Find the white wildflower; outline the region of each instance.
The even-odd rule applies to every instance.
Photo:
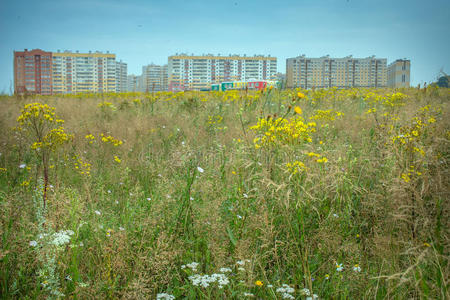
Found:
[[[165,293],[158,293],[157,296],[156,300],[171,300],[175,299],[175,296]]]
[[[202,275],[196,274],[188,277],[191,281],[194,286],[200,286],[204,288],[208,287],[213,283],[217,282],[219,288],[222,288],[230,282],[228,278],[227,278],[225,274],[219,274],[221,273],[217,274],[207,275],[208,274]]]
[[[57,232],[52,235],[52,241],[49,243],[57,246],[61,246],[66,244],[70,242],[71,235],[75,234],[74,233],[73,231],[69,230],[62,230],[58,232]]]
[[[195,262],[193,262],[189,264],[186,264],[186,267],[190,268],[191,270],[195,272],[197,271],[197,266],[198,268],[199,263]]]
[[[223,273],[231,272],[233,271],[229,268],[220,268],[220,270],[219,271]]]
[[[314,294],[312,296],[306,297],[306,300],[312,300],[320,298],[317,296],[319,295]]]
[[[120,232],[121,231],[124,231],[126,229],[123,227],[119,227]]]
[[[295,299],[295,297],[291,295],[291,294],[295,292],[295,290],[293,288],[286,284],[283,284],[282,287],[276,289],[276,292],[281,294],[283,300],[284,299]],[[309,290],[308,291],[309,293]]]
[[[357,264],[355,264],[353,268],[353,271],[358,273],[361,272],[361,269],[359,265]]]
[[[307,288],[303,288],[301,291],[302,294],[307,296],[311,296],[309,295],[311,294],[309,289]]]
[[[246,297],[254,297],[254,294],[245,292],[242,294]]]
[[[111,190],[107,190],[108,194],[111,194]]]
[[[204,169],[199,166],[198,165],[197,170],[201,173],[205,172],[204,171]]]
[[[336,263],[336,271],[340,272],[343,271],[343,267],[342,264],[340,264]]]
[[[245,192],[243,195],[244,198],[248,198],[248,196]]]
[[[20,168],[22,169],[26,167],[26,164],[20,164],[19,167]]]
[[[101,215],[101,212],[97,210],[95,210],[95,214],[100,215]]]
[[[29,245],[32,247],[36,247],[37,246],[37,242],[33,240],[29,242]]]

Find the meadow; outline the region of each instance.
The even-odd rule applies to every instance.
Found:
[[[0,98],[0,290],[2,299],[402,299],[449,299],[449,228],[449,195],[450,89],[430,87],[426,89],[283,90],[208,92],[97,94],[50,96],[4,96]]]

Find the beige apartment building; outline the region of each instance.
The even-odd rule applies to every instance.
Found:
[[[300,87],[305,89],[338,87],[339,88],[362,87],[386,87],[387,83],[387,59],[373,56],[365,58],[353,58],[351,55],[343,58],[332,58],[328,56],[317,58],[309,58],[304,55],[287,59],[286,68],[286,87],[291,88]]]
[[[257,80],[275,80],[277,75],[277,61],[276,57],[265,56],[261,55],[247,56],[231,55],[227,56],[213,55],[211,54],[199,56],[183,54],[168,57],[168,85],[170,91],[185,90],[196,90],[209,89],[211,85],[223,82]]]
[[[53,93],[68,93],[91,92],[116,92],[116,58],[115,54],[96,52],[82,53],[68,51],[52,53]]]
[[[405,87],[410,87],[410,60],[404,59],[398,59],[391,63],[388,67],[388,81],[387,83],[388,87],[398,88]]]

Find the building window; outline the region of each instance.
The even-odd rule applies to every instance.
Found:
[[[402,82],[405,82],[405,79],[406,75],[404,73],[402,76]]]

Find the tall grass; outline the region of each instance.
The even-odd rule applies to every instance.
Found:
[[[334,298],[343,299],[449,299],[449,140],[449,90],[429,88],[425,91],[416,89],[394,90],[267,90],[263,92],[192,92],[178,93],[79,95],[22,98],[13,96],[0,98],[0,206],[1,214],[0,285],[3,298],[156,299],[235,299],[249,298],[276,299]],[[74,137],[50,155],[47,202],[45,209],[41,206],[42,188],[42,163],[24,131],[12,130],[23,106],[32,102],[47,103],[65,120],[64,129]],[[296,123],[288,129],[275,122],[273,128],[254,128],[260,119]],[[294,136],[296,130],[302,131],[299,120],[310,126],[310,141]]]

